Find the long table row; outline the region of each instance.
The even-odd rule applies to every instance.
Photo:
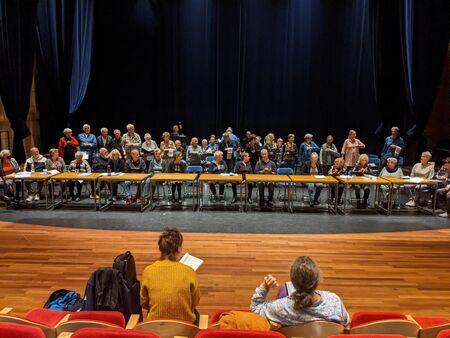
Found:
[[[24,181],[43,181],[45,194],[45,205],[47,209],[69,204],[69,199],[61,193],[60,199],[56,200],[54,190],[56,182],[66,186],[69,181],[84,181],[91,182],[95,193],[98,184],[103,183],[109,185],[108,194],[101,198],[94,198],[94,210],[105,210],[114,205],[113,190],[112,186],[121,182],[132,182],[140,186],[141,192],[148,179],[150,183],[149,198],[141,198],[140,208],[141,212],[154,203],[154,185],[159,190],[159,183],[166,182],[191,182],[193,190],[192,197],[192,205],[194,210],[198,207],[199,211],[203,208],[204,183],[227,183],[239,185],[240,189],[240,210],[247,210],[248,184],[260,184],[271,183],[278,184],[285,189],[285,206],[288,211],[294,211],[293,189],[297,186],[309,183],[328,185],[328,211],[337,214],[339,210],[346,214],[346,195],[351,186],[358,185],[368,185],[375,186],[375,199],[374,208],[384,210],[389,216],[392,212],[394,189],[399,186],[409,186],[413,187],[430,186],[437,187],[439,180],[418,180],[407,178],[402,178],[367,176],[341,176],[335,177],[329,176],[261,174],[249,174],[245,175],[235,174],[158,173],[153,175],[149,174],[123,173],[113,173],[109,175],[105,173],[82,173],[70,172],[58,173],[45,172],[41,173],[18,173],[4,177],[5,180]],[[386,209],[380,201],[379,194],[380,186],[388,187],[389,193]],[[338,186],[344,187],[343,207],[338,207]],[[436,194],[433,196],[432,214],[435,214],[436,200]],[[330,194],[335,188],[335,199],[331,201]],[[22,183],[22,199],[24,198],[23,185]]]

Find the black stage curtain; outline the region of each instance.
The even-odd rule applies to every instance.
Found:
[[[284,138],[288,132],[296,132],[300,143],[304,133],[312,131],[318,143],[322,143],[328,133],[335,134],[336,144],[341,145],[349,129],[356,129],[370,152],[378,151],[379,141],[384,138],[393,124],[399,125],[404,133],[410,131],[411,137],[420,137],[432,106],[449,39],[450,5],[449,0],[341,0],[113,0],[95,1],[92,64],[87,95],[79,108],[72,116],[72,126],[79,132],[83,123],[90,123],[97,135],[101,126],[124,129],[127,123],[134,123],[139,133],[152,132],[154,139],[159,140],[162,132],[181,120],[188,136],[206,137],[210,133],[219,133],[231,125],[240,136],[248,129],[262,136],[271,131]],[[52,122],[42,133],[45,138]],[[53,137],[48,144],[58,140]]]
[[[40,124],[42,132],[45,136],[42,141],[43,152],[47,152],[51,147],[55,145],[63,130],[67,125],[67,117],[69,109],[69,92],[71,71],[73,22],[74,10],[74,1],[58,0],[40,0],[38,4],[37,17],[37,36],[38,46],[36,55],[37,107],[41,113],[40,120]]]
[[[31,134],[26,124],[29,109],[35,47],[36,1],[0,0],[0,95],[9,121],[14,133],[14,144],[13,151],[15,158],[19,161],[24,161],[25,155],[22,140]]]

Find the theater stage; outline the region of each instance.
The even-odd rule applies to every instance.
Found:
[[[282,282],[287,281],[290,262],[299,255],[308,255],[314,258],[320,266],[323,277],[320,288],[333,291],[340,295],[350,312],[365,310],[403,311],[410,314],[450,316],[450,229],[436,229],[448,227],[448,220],[441,220],[436,217],[399,218],[375,216],[315,216],[274,214],[269,218],[265,215],[179,213],[171,214],[141,213],[126,214],[135,224],[134,231],[81,229],[72,227],[81,225],[96,227],[107,224],[111,228],[122,229],[123,219],[116,213],[101,214],[103,221],[93,213],[23,211],[14,213],[2,212],[2,218],[26,219],[44,223],[45,215],[49,224],[73,223],[69,227],[43,226],[0,221],[0,307],[11,306],[15,308],[14,313],[23,313],[34,307],[41,307],[52,290],[63,288],[72,289],[82,294],[90,273],[99,267],[110,266],[115,256],[126,250],[131,250],[136,257],[138,274],[142,273],[145,266],[158,258],[157,243],[158,232],[138,231],[138,225],[147,230],[158,230],[167,225],[176,225],[186,231],[183,250],[204,259],[205,263],[198,271],[202,296],[199,308],[200,312],[208,314],[219,308],[247,308],[253,291],[266,273],[272,273]],[[384,221],[384,227],[409,229],[419,226],[433,228],[437,230],[367,233],[349,233],[352,228],[358,232],[380,230]],[[343,234],[273,234],[288,230],[316,232],[320,229],[346,229]],[[271,232],[271,234],[218,233],[218,230],[232,232]],[[203,233],[191,232],[203,228]]]

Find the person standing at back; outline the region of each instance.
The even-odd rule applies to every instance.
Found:
[[[341,153],[343,158],[344,158],[345,164],[347,171],[350,171],[356,164],[360,154],[358,149],[364,149],[365,145],[360,140],[356,138],[356,131],[350,130],[347,138],[344,142]]]
[[[198,324],[199,316],[196,307],[200,300],[200,295],[199,284],[196,272],[190,267],[179,262],[182,250],[183,237],[179,230],[175,228],[166,228],[159,238],[158,243],[160,254],[160,258],[155,262],[144,269],[140,296],[142,309],[148,310],[146,320],[167,319],[173,319]]]

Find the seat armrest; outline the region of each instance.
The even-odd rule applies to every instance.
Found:
[[[13,309],[12,307],[6,307],[0,310],[0,314],[6,315],[6,314],[10,313]]]
[[[137,314],[132,314],[129,319],[125,329],[130,330],[128,329],[133,329],[139,321],[139,317],[141,317]]]
[[[58,338],[69,338],[74,334],[71,332],[64,332],[60,333],[57,337]]]
[[[208,324],[209,316],[207,315],[200,315],[199,324],[199,328],[202,329],[206,329],[208,328]]]

